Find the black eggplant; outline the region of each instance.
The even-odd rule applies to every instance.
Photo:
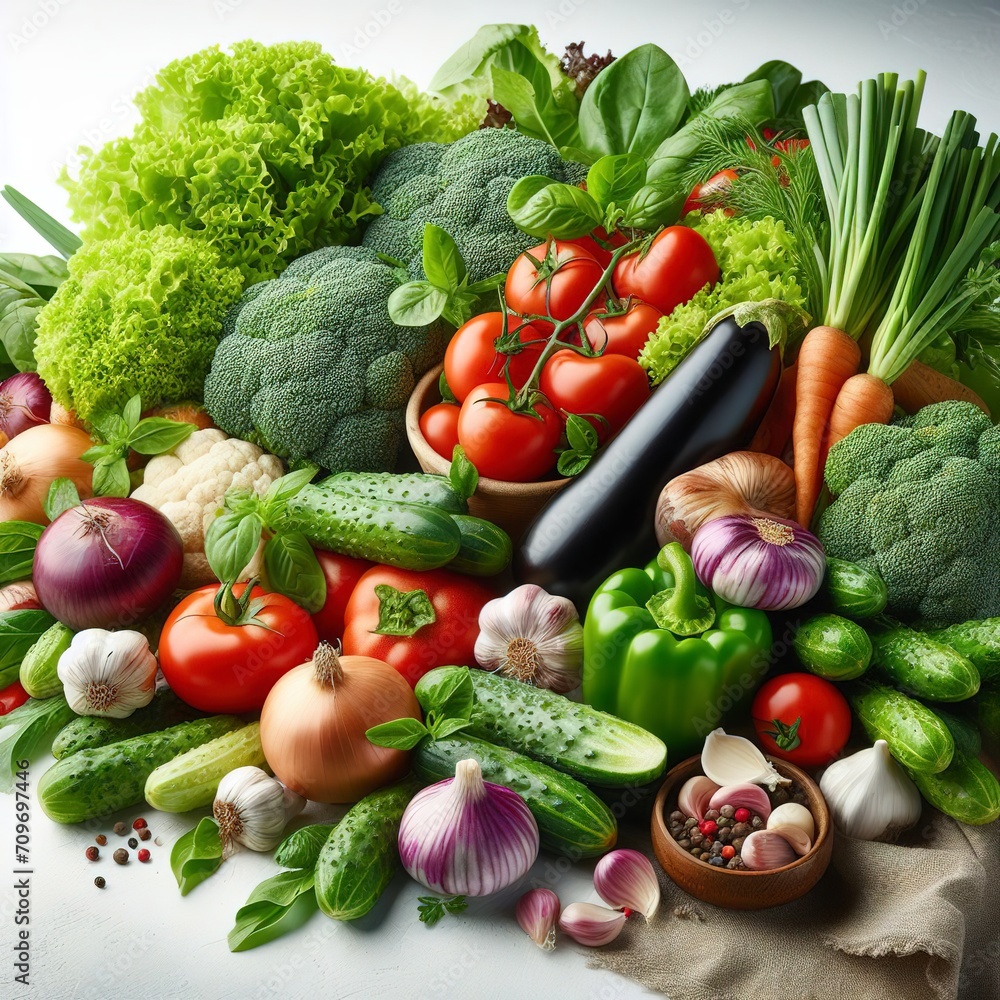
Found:
[[[765,327],[756,321],[741,327],[728,316],[684,359],[610,443],[595,458],[587,469],[557,494],[539,513],[521,541],[513,569],[518,583],[534,583],[553,593],[570,598],[583,614],[594,591],[616,568],[643,565],[655,554],[654,513],[660,491],[670,479],[749,443],[777,388],[782,364],[778,347],[771,348]]]

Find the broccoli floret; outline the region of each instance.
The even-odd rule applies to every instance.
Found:
[[[254,442],[294,463],[311,462],[331,471],[389,470],[394,466],[402,437],[403,408],[417,378],[443,354],[446,338],[442,327],[400,328],[391,322],[387,307],[388,296],[408,275],[378,259],[374,251],[363,247],[328,247],[298,258],[278,278],[251,286],[226,316],[225,331],[205,383],[205,404],[212,418],[226,433]]]
[[[421,143],[407,146],[388,156],[372,183],[372,198],[384,211],[371,222],[362,241],[364,246],[405,262],[414,278],[423,278],[422,247],[424,227],[429,221],[445,229],[453,237],[467,265],[471,281],[478,281],[507,269],[519,253],[539,243],[516,228],[506,210],[507,198],[516,181],[527,175],[542,174],[567,183],[577,183],[586,175],[584,166],[563,160],[552,146],[509,129],[480,129],[450,144]]]
[[[969,403],[954,401],[925,406],[916,416],[900,418],[892,425],[862,425],[831,449],[825,472],[827,484],[837,498],[822,515],[818,535],[830,556],[854,561],[879,573],[886,583],[892,613],[950,623],[1000,615],[1000,432],[978,408]]]

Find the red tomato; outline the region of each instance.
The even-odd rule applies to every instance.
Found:
[[[177,605],[166,620],[159,639],[158,656],[163,673],[169,685],[182,700],[193,707],[211,713],[246,713],[259,711],[270,689],[281,675],[311,658],[318,644],[317,631],[308,613],[285,596],[266,592],[255,586],[250,597],[263,601],[255,615],[263,624],[229,624],[216,613],[214,602],[219,586],[208,585],[192,592]],[[241,597],[247,584],[237,584],[233,589],[234,596]]]
[[[505,285],[505,301],[513,311],[524,316],[548,315],[557,320],[565,320],[577,312],[594,288],[604,270],[595,257],[576,243],[551,240],[520,255],[509,270]],[[544,333],[551,333],[554,325],[546,320],[533,320],[534,326]]]
[[[596,259],[603,269],[607,267],[611,260],[612,250],[607,249],[596,240],[600,239],[605,243],[610,243],[612,248],[620,247],[627,241],[625,236],[617,230],[609,236],[604,228],[600,227],[595,230],[593,236],[589,235],[566,241],[582,248],[588,252]]]
[[[458,405],[442,402],[431,407],[422,414],[419,420],[420,431],[433,450],[443,457],[450,460],[453,456],[454,448],[458,443],[458,420],[460,409]]]
[[[590,357],[568,350],[561,350],[551,356],[542,371],[539,388],[552,404],[561,410],[581,415],[598,414],[608,421],[607,425],[600,420],[588,416],[602,440],[616,433],[649,396],[649,383],[645,370],[633,359],[616,353]]]
[[[323,607],[311,616],[319,638],[334,644],[342,640],[345,618],[345,610],[349,599],[360,577],[375,564],[371,562],[323,550],[314,550],[325,579],[327,596]],[[458,408],[453,405],[449,407],[457,412]]]
[[[528,381],[544,345],[545,335],[537,328],[529,324],[521,325],[523,321],[513,314],[508,317],[508,335],[521,326],[518,337],[521,342],[538,341],[515,354],[506,355],[496,352],[495,342],[503,333],[503,313],[495,311],[475,316],[458,329],[447,346],[444,362],[444,374],[449,387],[460,404],[475,387],[485,382],[503,381],[505,364],[509,357],[509,371],[514,387],[519,389]]]
[[[832,761],[847,743],[851,729],[851,711],[846,699],[833,684],[812,674],[801,672],[776,676],[764,683],[755,696],[752,706],[752,717],[758,739],[765,752],[806,768],[819,767]]]
[[[391,664],[413,686],[427,672],[437,666],[474,664],[474,646],[479,633],[478,621],[481,608],[495,595],[481,583],[446,569],[421,572],[378,566],[364,574],[358,582],[347,605],[343,648],[346,655],[370,656]]]
[[[706,284],[713,284],[719,278],[719,268],[711,248],[700,234],[686,226],[671,226],[655,237],[647,253],[641,257],[639,253],[631,254],[619,261],[613,274],[613,283],[619,297],[635,296],[668,314],[678,305],[687,301]]]
[[[561,437],[562,423],[556,411],[542,402],[536,403],[533,408],[537,417],[511,411],[505,404],[486,400],[508,398],[508,387],[503,383],[486,383],[473,390],[462,405],[458,426],[459,440],[467,456],[483,477],[513,482],[527,482],[539,479],[552,469],[556,461],[555,449]]]
[[[692,211],[710,212],[722,206],[720,201],[716,196],[727,188],[739,176],[733,169],[725,169],[715,174],[706,181],[696,186],[692,191],[685,202],[681,212],[682,217]]]
[[[592,311],[585,321],[584,329],[592,349],[601,351],[605,354],[618,354],[636,360],[649,337],[653,332],[663,314],[656,308],[642,301],[635,301],[625,312],[617,315],[602,315],[602,310]]]
[[[0,690],[0,716],[8,714],[28,701],[29,695],[19,681],[15,681],[8,686]]]

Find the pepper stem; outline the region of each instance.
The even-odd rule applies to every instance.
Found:
[[[710,600],[697,592],[697,580],[691,559],[679,542],[674,541],[664,546],[657,555],[657,566],[673,576],[674,586],[654,594],[645,605],[659,627],[681,636],[689,636],[699,634],[710,628],[716,619],[715,610]]]
[[[336,682],[343,680],[343,667],[340,661],[338,649],[328,642],[324,641],[318,645],[313,657],[316,679],[323,686],[332,689]]]

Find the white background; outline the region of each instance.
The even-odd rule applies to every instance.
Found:
[[[628,2],[624,0],[507,0],[495,4],[369,0],[3,0],[0,18],[0,182],[11,183],[69,225],[56,175],[81,144],[99,144],[128,130],[135,118],[130,98],[168,61],[204,46],[252,37],[265,42],[302,38],[318,40],[340,61],[386,75],[404,74],[424,85],[439,64],[485,20],[534,22],[553,51],[583,38],[591,49],[621,53],[645,41],[656,41],[677,59],[692,86],[737,80],[768,58],[786,58],[838,90],[885,69],[909,76],[920,66],[929,72],[922,124],[939,131],[952,108],[961,107],[979,116],[983,130],[1000,128],[1000,11],[984,3],[937,0],[839,0],[825,3],[796,0],[715,0],[711,2]],[[480,903],[473,913],[430,930],[416,922],[416,887],[397,882],[373,916],[352,927],[316,915],[305,928],[280,941],[243,955],[230,955],[224,941],[235,913],[255,884],[275,870],[268,858],[242,853],[182,901],[168,866],[169,845],[194,819],[148,817],[165,846],[153,847],[154,863],[119,869],[110,860],[114,836],[97,866],[86,863],[82,852],[98,830],[110,833],[111,820],[88,829],[57,827],[32,804],[31,989],[13,983],[14,897],[8,882],[13,863],[13,799],[0,800],[0,997],[39,996],[48,1000],[181,997],[243,998],[288,997],[564,997],[622,1000],[646,995],[633,983],[586,969],[584,954],[569,944],[546,956],[529,944],[512,920],[513,897]],[[0,251],[46,252],[46,245],[4,205],[0,205]],[[589,870],[546,873],[544,859],[534,873],[549,878],[564,900],[593,899]],[[664,962],[683,962],[664,937]],[[103,893],[90,883],[99,871],[110,883]],[[38,761],[30,774],[34,786],[48,762]]]

